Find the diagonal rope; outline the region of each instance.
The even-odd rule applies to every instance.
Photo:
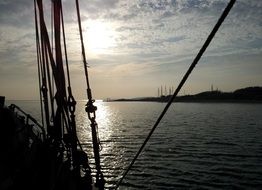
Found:
[[[119,187],[123,180],[130,170],[138,157],[142,151],[153,133],[165,114],[176,97],[182,87],[186,81],[203,54],[215,35],[221,25],[233,6],[236,0],[231,0],[228,4],[224,11],[206,40],[199,52],[195,58],[187,71],[179,84],[177,88],[162,112],[151,130],[148,135],[144,142],[140,148],[132,161],[117,184],[115,189],[117,189]]]

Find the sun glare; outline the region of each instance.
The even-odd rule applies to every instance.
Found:
[[[86,44],[88,51],[89,51],[95,54],[103,53],[107,53],[109,50],[111,48],[115,46],[115,31],[114,31],[112,26],[108,23],[107,23],[100,21],[92,21],[86,23],[85,38]]]

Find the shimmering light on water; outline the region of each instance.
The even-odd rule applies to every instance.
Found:
[[[120,189],[233,189],[259,189],[262,185],[262,104],[233,104],[227,103],[223,104],[215,103],[174,103],[153,135],[145,149],[124,181]],[[98,107],[97,116],[98,128],[102,146],[101,157],[102,168],[107,181],[106,188],[112,189],[130,162],[148,133],[163,108],[164,104],[160,103],[150,103],[134,102],[130,103],[116,102],[95,102]],[[86,143],[84,147],[90,156],[92,156],[92,151],[89,122],[84,108],[86,102],[78,102],[76,114],[77,118],[78,132],[81,142]],[[26,110],[35,109],[32,103],[28,104],[24,103],[22,107],[26,107]],[[94,160],[90,158],[91,166],[94,167]]]

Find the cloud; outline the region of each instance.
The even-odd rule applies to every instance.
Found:
[[[32,15],[33,11],[33,1],[23,0],[13,0],[7,1],[3,0],[5,1],[1,1],[0,6],[0,19],[1,27],[9,26],[11,25],[17,27],[25,28],[34,24]]]

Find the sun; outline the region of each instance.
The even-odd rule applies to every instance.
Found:
[[[100,21],[90,21],[85,23],[85,38],[87,50],[95,54],[99,54],[106,53],[113,47],[116,46],[115,37],[116,39],[116,33],[113,28],[113,26],[109,23],[104,22]]]

